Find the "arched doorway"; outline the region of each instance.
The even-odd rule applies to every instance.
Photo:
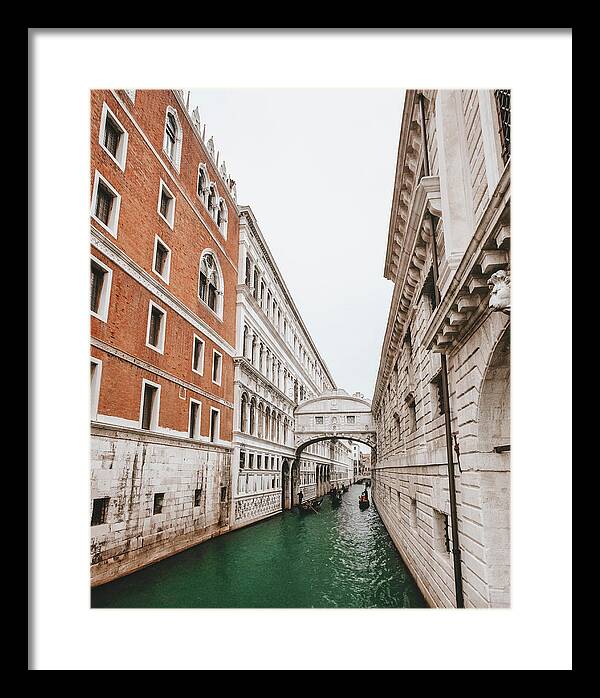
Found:
[[[282,500],[281,504],[282,510],[290,509],[291,507],[292,496],[291,491],[291,478],[290,474],[291,468],[288,460],[284,460],[282,466]]]
[[[510,449],[510,328],[507,328],[497,343],[490,360],[482,383],[479,409],[478,430],[479,452],[502,452]]]

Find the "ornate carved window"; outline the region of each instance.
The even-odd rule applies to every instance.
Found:
[[[510,158],[510,110],[511,90],[494,90],[496,104],[499,123],[499,131],[501,139],[502,149],[502,158],[505,165]]]

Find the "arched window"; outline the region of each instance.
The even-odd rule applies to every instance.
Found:
[[[210,252],[205,252],[202,256],[200,265],[199,280],[199,298],[212,310],[219,315],[221,315],[222,307],[222,291],[221,276],[215,256]]]
[[[208,173],[205,165],[200,164],[198,170],[197,192],[198,196],[206,207],[208,204],[209,184]]]
[[[216,185],[212,181],[209,185],[208,199],[207,206],[208,210],[212,217],[216,220],[216,214],[218,206],[218,194]]]
[[[245,262],[245,283],[249,288],[251,285],[251,260],[247,255]]]
[[[240,427],[241,432],[246,432],[247,424],[248,399],[247,395],[243,392],[241,399]]]
[[[260,402],[258,410],[258,423],[257,434],[259,438],[262,438],[264,434],[264,425],[265,419],[264,406],[262,402]]]
[[[269,407],[267,407],[265,415],[265,427],[264,438],[267,440],[271,440],[271,412]]]
[[[228,209],[224,199],[221,198],[218,202],[216,210],[216,222],[219,229],[225,238],[227,235]]]
[[[244,326],[243,338],[242,355],[247,358],[248,354],[248,327]]]
[[[255,434],[256,418],[256,403],[254,397],[250,402],[250,410],[249,417],[250,415],[249,424],[249,433],[253,435]]]
[[[180,165],[182,138],[182,131],[176,110],[169,106],[166,113],[164,136],[163,149],[172,164],[178,169]]]

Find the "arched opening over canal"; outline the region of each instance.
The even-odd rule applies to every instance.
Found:
[[[288,510],[299,504],[299,493],[303,490],[303,500],[320,497],[328,493],[332,487],[349,486],[358,480],[355,476],[354,463],[350,464],[346,473],[336,472],[331,463],[317,463],[314,474],[314,487],[302,482],[301,462],[303,452],[313,445],[327,442],[334,446],[337,442],[342,442],[351,446],[359,443],[368,447],[371,457],[371,465],[376,459],[376,450],[369,435],[347,436],[319,436],[307,440],[297,447],[293,462],[285,461],[282,471],[282,510]]]

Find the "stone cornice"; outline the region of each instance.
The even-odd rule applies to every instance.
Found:
[[[507,250],[510,240],[510,228],[507,222],[501,224],[510,203],[510,165],[506,165],[474,234],[451,281],[447,291],[430,319],[422,340],[425,347],[447,352],[464,333],[476,322],[476,318],[486,309],[479,304],[488,296],[488,277],[500,269],[504,269],[509,263],[509,254]]]
[[[186,437],[162,434],[139,428],[112,425],[99,422],[91,421],[91,434],[94,436],[108,436],[112,438],[121,438],[146,443],[153,443],[161,445],[175,445],[179,447],[195,450],[200,450],[217,452],[230,454],[232,446],[221,446],[208,442],[199,442]]]
[[[435,215],[439,215],[440,200],[439,177],[422,177],[415,190],[406,217],[406,225],[397,263],[395,283],[384,339],[380,355],[380,361],[373,399],[374,410],[377,409],[383,383],[389,373],[389,367],[398,350],[407,317],[410,314],[415,291],[422,286],[423,274],[428,258],[428,245],[432,235],[429,221],[424,218],[427,210]]]

